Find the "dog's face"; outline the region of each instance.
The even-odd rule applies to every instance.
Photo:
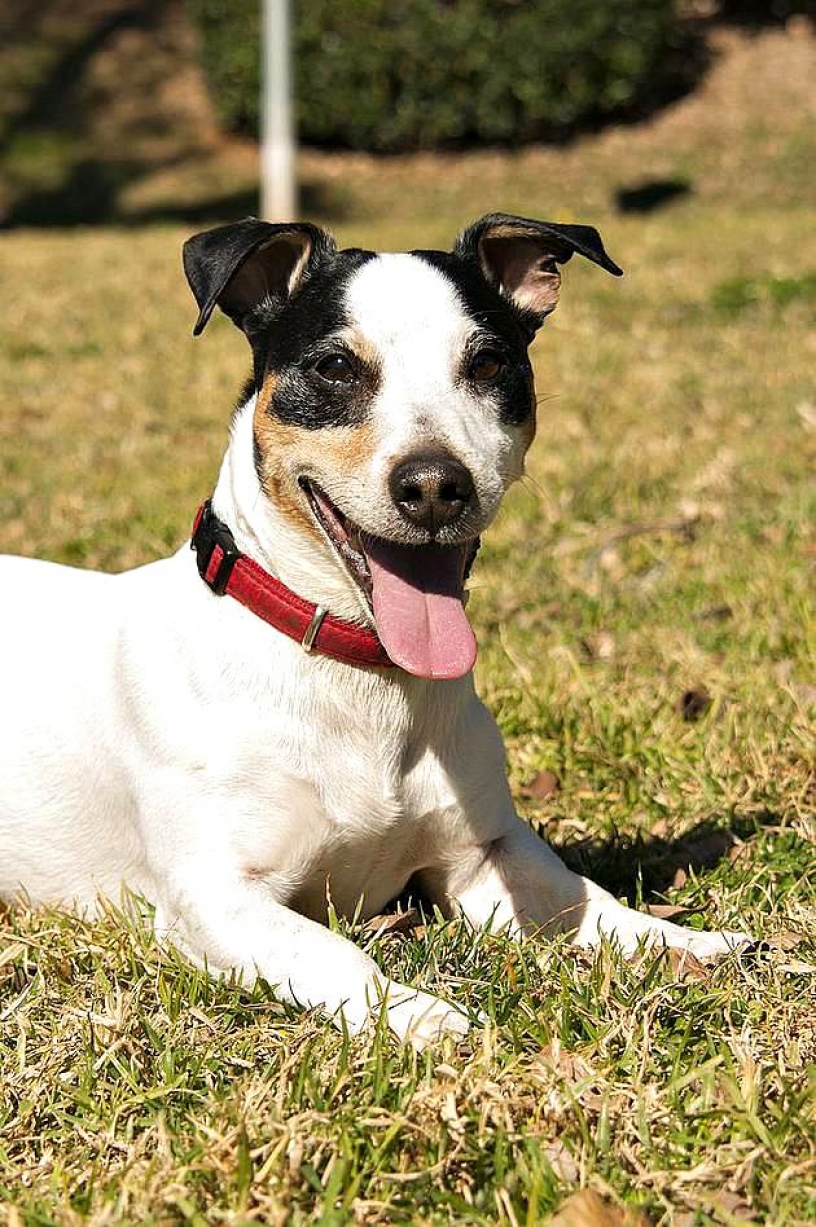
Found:
[[[394,662],[420,676],[455,677],[470,670],[476,647],[463,610],[463,584],[481,533],[491,521],[509,484],[520,476],[535,429],[535,399],[527,346],[558,300],[559,267],[576,251],[617,274],[595,230],[490,214],[460,235],[453,252],[423,251],[395,255],[337,248],[328,233],[308,225],[275,226],[252,219],[194,237],[185,246],[185,269],[201,311],[196,331],[201,331],[217,304],[245,331],[254,352],[254,460],[263,492],[320,550],[329,551],[373,615],[380,637]]]

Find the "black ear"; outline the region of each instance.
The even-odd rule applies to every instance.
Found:
[[[590,226],[544,222],[503,214],[490,214],[477,221],[459,236],[454,249],[458,255],[475,259],[485,277],[538,328],[557,305],[560,280],[557,264],[566,263],[576,252],[618,277],[623,271],[608,257],[598,231]]]
[[[191,237],[183,246],[184,270],[200,311],[194,330],[196,337],[203,331],[216,305],[240,327],[246,314],[266,298],[284,300],[296,289],[307,269],[321,256],[333,253],[336,249],[334,241],[326,231],[306,223],[271,224],[252,217],[243,221],[218,227]]]

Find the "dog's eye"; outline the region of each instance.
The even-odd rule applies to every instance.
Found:
[[[316,363],[314,369],[320,377],[330,383],[337,384],[350,384],[356,379],[356,372],[349,358],[341,352],[334,352],[323,357],[320,361]]]
[[[478,383],[489,383],[496,379],[505,366],[505,357],[496,350],[486,348],[477,352],[470,364],[470,377]]]

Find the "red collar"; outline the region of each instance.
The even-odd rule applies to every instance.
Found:
[[[191,546],[196,552],[198,569],[203,580],[216,595],[230,595],[268,624],[300,643],[305,652],[315,651],[349,664],[385,667],[394,667],[375,632],[331,616],[324,608],[302,599],[238,549],[230,529],[214,513],[211,500],[206,500],[199,509],[193,527]]]

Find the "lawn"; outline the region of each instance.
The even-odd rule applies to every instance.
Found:
[[[814,161],[814,39],[799,26],[732,44],[700,94],[645,125],[588,137],[569,149],[385,160],[310,154],[302,161],[323,221],[345,242],[384,248],[449,244],[459,226],[493,208],[596,224],[627,275],[619,282],[588,266],[568,265],[561,306],[533,349],[541,404],[527,478],[513,490],[482,548],[470,607],[480,643],[477,684],[502,727],[518,809],[566,855],[629,902],[676,907],[682,924],[749,928],[765,945],[709,967],[653,955],[628,963],[610,949],[590,957],[547,940],[515,945],[424,914],[382,935],[343,924],[396,978],[412,980],[487,1017],[466,1042],[415,1055],[384,1034],[349,1041],[320,1017],[278,1005],[271,990],[212,982],[115,912],[94,923],[20,907],[0,912],[0,1220],[12,1224],[323,1223],[538,1223],[562,1207],[562,1223],[578,1223],[573,1193],[594,1189],[614,1222],[804,1224],[816,1220],[816,790],[814,783],[816,664],[816,233],[806,192]],[[5,303],[0,328],[0,549],[115,571],[157,558],[183,542],[195,507],[212,486],[234,398],[248,368],[246,344],[224,319],[193,343],[194,307],[180,272],[179,249],[189,225],[7,232],[0,237]],[[621,212],[615,194],[649,180],[681,182],[690,189],[653,213]]]

